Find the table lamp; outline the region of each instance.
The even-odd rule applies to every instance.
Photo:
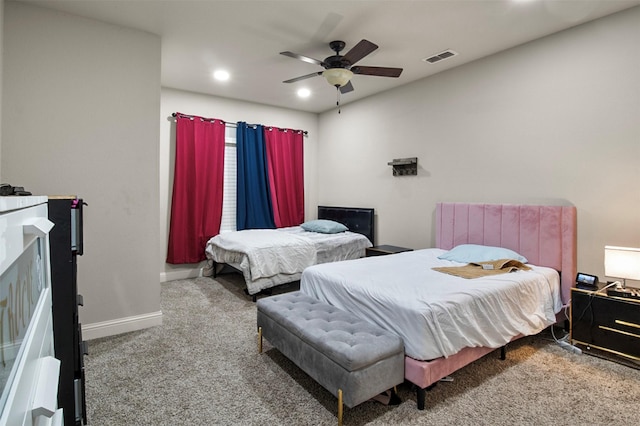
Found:
[[[640,280],[640,249],[638,248],[621,247],[613,246],[605,246],[604,264],[605,268],[605,276],[609,277],[622,279],[622,287],[626,286],[625,279]]]

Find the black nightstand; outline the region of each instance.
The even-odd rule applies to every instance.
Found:
[[[582,289],[572,288],[571,293],[571,338],[574,344],[578,345],[587,353],[616,361],[620,361],[635,368],[640,368],[640,300],[636,299],[607,296],[606,292],[599,293]]]
[[[366,249],[366,255],[367,257],[393,254],[410,251],[413,251],[413,249],[409,248],[390,245],[380,245],[378,246],[370,247]]]

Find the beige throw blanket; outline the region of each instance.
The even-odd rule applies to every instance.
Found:
[[[512,259],[500,259],[498,260],[474,263],[470,263],[464,266],[454,267],[434,267],[433,270],[460,277],[470,279],[488,276],[512,272],[519,270],[530,270],[531,268],[519,261]]]

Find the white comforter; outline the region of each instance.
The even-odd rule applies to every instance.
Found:
[[[245,254],[251,280],[273,276],[280,273],[289,274],[301,272],[307,267],[316,263],[316,250],[314,244],[308,239],[294,234],[271,229],[258,229],[219,234],[212,238],[209,244],[227,251]]]
[[[421,360],[428,360],[452,355],[465,347],[485,346],[495,348],[503,346],[516,336],[536,334],[555,322],[555,315],[562,308],[559,274],[553,269],[531,265],[532,270],[492,276],[488,278],[465,279],[431,270],[435,266],[460,266],[464,264],[436,259],[445,250],[427,249],[385,256],[372,257],[336,263],[318,265],[305,269],[301,278],[301,291],[337,307],[345,310],[395,333],[404,339],[406,355]]]
[[[274,286],[299,280],[303,270],[307,267],[318,263],[333,262],[359,258],[364,256],[366,248],[372,245],[366,237],[360,234],[348,231],[335,234],[325,234],[305,231],[299,226],[265,230],[247,230],[220,234],[210,239],[205,249],[207,257],[219,263],[226,263],[242,271],[249,294],[253,295],[263,290]]]

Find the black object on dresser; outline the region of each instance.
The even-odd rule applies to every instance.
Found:
[[[85,379],[83,358],[87,353],[87,344],[82,339],[77,306],[83,306],[83,300],[77,289],[77,256],[83,255],[83,235],[82,222],[84,201],[74,196],[50,196],[48,203],[48,218],[54,225],[50,234],[50,247],[53,317],[54,345],[56,358],[61,361],[58,395],[58,406],[63,409],[65,426],[72,426],[87,424],[85,392]]]
[[[606,357],[640,369],[640,300],[628,298],[612,297],[603,292],[589,291],[574,288],[571,292],[571,338],[574,343],[582,346],[586,353]]]

